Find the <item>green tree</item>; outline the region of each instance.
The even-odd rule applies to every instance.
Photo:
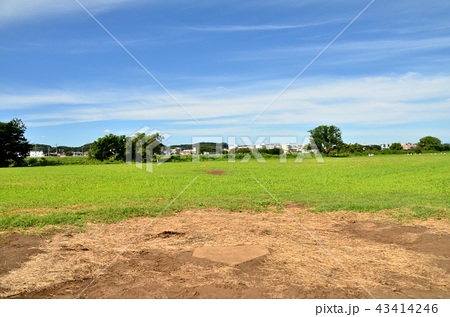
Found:
[[[308,131],[310,134],[312,139],[317,146],[320,152],[322,152],[329,156],[329,154],[334,148],[338,147],[343,143],[340,129],[333,125],[330,126],[322,125]]]
[[[200,145],[200,153],[202,153],[202,154],[206,152],[211,153],[216,153],[216,146],[206,145]]]
[[[399,143],[392,143],[389,148],[389,150],[395,151],[399,151],[403,150],[403,148],[401,144]]]
[[[21,165],[28,154],[31,148],[31,146],[25,137],[24,134],[26,130],[26,125],[19,119],[15,118],[8,122],[0,122],[0,167],[7,167],[11,165]]]
[[[238,148],[236,152],[236,153],[241,154],[245,154],[250,153],[252,152],[250,148],[244,147],[240,147],[242,148]]]
[[[108,160],[115,160],[119,161],[121,160],[125,160],[125,151],[126,139],[125,135],[119,136],[113,134],[109,134],[99,139],[92,144],[89,154],[90,157],[101,161]]]
[[[369,145],[365,146],[366,150],[381,151],[382,149],[380,145]]]
[[[271,149],[258,149],[259,153],[262,154],[279,155],[283,154],[284,153],[283,149],[279,148],[273,148]]]
[[[349,143],[351,144],[342,143],[338,148],[338,152],[341,153],[356,154],[360,154],[364,152],[364,147],[361,145],[357,143],[353,144]]]
[[[422,138],[419,140],[418,146],[421,150],[428,151],[441,151],[443,148],[441,141],[441,140],[435,137],[431,136],[427,136]]]
[[[131,159],[136,162],[136,154],[138,157],[139,161],[143,162],[147,162],[147,152],[150,146],[153,154],[161,154],[162,148],[165,146],[162,144],[163,138],[159,133],[156,133],[151,135],[147,135],[144,133],[137,133],[132,137],[127,139],[129,146],[131,143],[131,147],[127,148],[127,155],[131,154]]]

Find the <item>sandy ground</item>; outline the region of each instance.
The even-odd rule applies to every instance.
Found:
[[[12,234],[0,237],[0,298],[373,298],[450,298],[450,223],[446,220],[415,221],[403,224],[381,215],[340,212],[316,214],[307,212],[300,206],[291,205],[286,212],[253,213],[249,212],[233,213],[214,210],[181,212],[172,216],[154,219],[138,218],[114,224],[92,224],[82,233],[66,232],[43,237]],[[230,265],[192,257],[195,247],[212,246],[233,246],[237,245],[261,245],[270,249],[268,255],[237,265]]]

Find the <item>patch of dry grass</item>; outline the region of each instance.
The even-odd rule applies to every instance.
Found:
[[[227,246],[251,244],[265,245],[272,252],[257,264],[264,276],[263,280],[245,281],[248,287],[263,285],[271,289],[270,298],[281,297],[282,290],[289,286],[299,286],[306,290],[324,288],[358,289],[364,294],[363,286],[372,293],[400,292],[411,289],[422,290],[433,288],[449,291],[449,274],[435,262],[444,259],[435,254],[423,254],[406,246],[414,243],[422,232],[408,232],[402,239],[388,243],[360,236],[349,229],[356,227],[358,232],[375,232],[383,227],[395,226],[399,228],[403,226],[387,216],[345,212],[315,214],[306,212],[300,207],[292,206],[287,213],[231,213],[218,210],[181,212],[172,216],[155,219],[137,218],[114,224],[92,224],[85,232],[70,234],[56,233],[42,248],[43,253],[38,254],[20,268],[1,278],[2,297],[45,288],[58,283],[95,277],[113,261],[126,261],[131,257],[135,257],[144,250],[157,250],[175,255],[190,251],[199,246]],[[186,287],[213,284],[218,282],[232,284],[243,283],[238,274],[231,274],[238,267],[219,265],[201,266],[194,263],[183,263],[178,269],[166,274],[157,273],[152,277],[162,284],[170,284],[174,277],[182,278]],[[414,223],[414,227],[419,227],[429,234],[450,234],[450,224],[446,221],[428,220]],[[184,233],[166,238],[157,237],[163,231]],[[122,274],[139,275],[137,269]]]

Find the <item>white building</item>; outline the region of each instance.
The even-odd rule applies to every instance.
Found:
[[[30,151],[29,156],[30,157],[43,157],[45,156],[43,151]]]
[[[292,148],[293,147],[289,144],[284,144],[283,143],[282,148],[285,153],[287,153],[291,152]]]

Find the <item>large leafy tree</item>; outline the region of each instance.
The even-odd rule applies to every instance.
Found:
[[[146,135],[145,133],[137,133],[132,137],[128,138],[127,143],[127,154],[131,160],[135,161],[146,162],[147,160],[147,153],[151,151],[154,154],[161,154],[164,145],[162,144],[163,138],[159,133],[155,133],[150,135]]]
[[[327,157],[331,151],[335,148],[343,144],[341,133],[340,129],[333,125],[329,126],[325,125],[322,125],[308,131],[310,134],[312,139],[317,146],[320,152],[325,153]]]
[[[443,146],[440,139],[437,138],[432,136],[426,136],[420,139],[418,145],[419,149],[427,151],[441,151],[443,148]]]
[[[126,139],[125,135],[119,136],[113,134],[109,134],[99,139],[92,144],[89,153],[90,157],[101,161],[108,160],[115,160],[119,161],[121,160],[125,160],[125,155]]]
[[[19,119],[15,118],[8,122],[0,122],[0,167],[7,167],[11,165],[21,165],[28,154],[31,148],[31,146],[27,140],[24,135],[26,130],[26,125]]]
[[[392,143],[389,148],[389,150],[398,151],[404,150],[403,149],[402,144],[400,143]]]

